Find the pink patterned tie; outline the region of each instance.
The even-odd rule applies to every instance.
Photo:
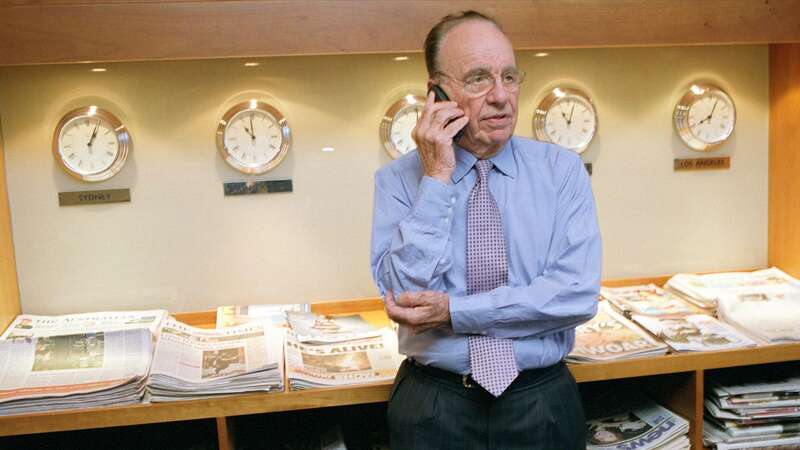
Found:
[[[488,174],[494,164],[488,160],[478,160],[476,164],[479,179],[470,194],[467,215],[467,295],[493,290],[497,287],[507,285],[508,277],[507,249],[499,210],[488,186]],[[511,340],[484,336],[470,336],[469,342],[471,373],[472,378],[485,389],[496,397],[500,396],[519,374]]]

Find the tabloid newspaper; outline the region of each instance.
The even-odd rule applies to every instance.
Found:
[[[614,311],[606,301],[600,301],[596,316],[592,320],[577,327],[575,345],[572,351],[565,359],[569,362],[588,362],[614,360],[662,354],[666,353],[668,347],[652,337],[633,323]]]
[[[260,321],[264,321],[272,326],[284,327],[288,327],[285,314],[290,311],[299,312],[310,312],[310,305],[306,303],[304,304],[274,304],[252,305],[230,306],[221,306],[217,308],[216,319],[216,328],[222,328]]]
[[[688,421],[667,409],[647,399],[641,399],[627,406],[616,406],[617,411],[613,414],[587,421],[587,450],[637,450],[687,448],[688,441],[686,437],[689,425]]]
[[[741,272],[719,273],[703,275],[689,274],[679,274],[674,276],[665,284],[666,288],[676,292],[685,298],[705,308],[712,309],[716,307],[719,297],[724,295],[756,293],[773,294],[783,294],[797,291],[800,286],[800,281],[790,276],[779,269],[772,268],[750,272]]]
[[[637,315],[632,316],[633,320],[676,351],[711,351],[738,348],[756,345],[756,342],[728,325],[708,315],[697,314],[684,317],[670,318],[661,318],[649,316]]]
[[[682,316],[707,312],[675,295],[658,287],[653,284],[614,288],[601,287],[601,295],[618,311],[630,318],[632,314],[647,315],[663,317],[672,316]]]
[[[398,354],[396,333],[388,328],[377,330],[377,336],[340,342],[321,344],[314,344],[301,342],[288,332],[285,344],[286,368],[288,381],[292,389],[298,390],[319,387],[352,385],[393,380],[403,358]]]
[[[202,329],[189,326],[169,317],[163,325],[160,338],[155,350],[148,389],[152,402],[196,398],[252,391],[264,391],[283,390],[282,355],[284,330],[267,326],[261,322],[220,329]]]
[[[775,293],[755,292],[739,294],[724,294],[719,297],[717,313],[720,319],[737,327],[766,342],[777,343],[800,341],[800,288],[796,291],[788,293]]]
[[[141,328],[147,328],[152,336],[157,336],[163,319],[169,314],[166,310],[148,310],[146,311],[120,311],[98,312],[53,316],[31,315],[27,314],[17,316],[0,337],[0,340],[28,339],[32,337],[62,335],[91,332],[114,331]]]
[[[287,311],[286,316],[290,327],[294,334],[294,340],[305,343],[330,343],[381,336],[381,332],[358,315],[340,316],[330,316],[317,314],[309,312],[303,312]]]
[[[116,405],[139,402],[142,398],[152,355],[153,342],[149,331],[144,328],[130,330],[90,332],[53,336],[44,336],[0,341],[0,415],[5,415],[73,408]]]

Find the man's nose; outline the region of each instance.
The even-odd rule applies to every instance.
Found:
[[[493,78],[494,83],[492,87],[486,95],[486,99],[488,103],[493,104],[504,104],[508,99],[509,94],[502,83],[501,79],[498,76]]]

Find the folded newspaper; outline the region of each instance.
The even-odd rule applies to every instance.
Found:
[[[587,362],[615,360],[663,354],[667,352],[668,347],[652,337],[633,323],[614,311],[606,301],[601,301],[598,308],[598,312],[592,320],[577,327],[575,345],[572,351],[565,359],[569,362]]]
[[[703,308],[712,309],[716,307],[719,297],[725,295],[733,295],[753,293],[780,294],[795,292],[800,288],[800,281],[792,277],[779,269],[772,268],[750,272],[733,272],[702,275],[690,274],[679,274],[674,276],[665,284],[665,288],[673,291]]]
[[[332,343],[380,336],[381,332],[377,328],[366,321],[359,315],[339,316],[330,316],[317,314],[309,312],[286,311],[287,320],[294,335],[295,340],[304,343]]]
[[[310,305],[306,303],[304,304],[272,304],[252,305],[230,306],[221,306],[217,308],[216,319],[216,328],[222,328],[260,321],[264,321],[271,325],[281,327],[287,327],[286,316],[286,312],[310,312]]]
[[[718,307],[717,312],[720,319],[766,342],[777,343],[800,341],[800,288],[796,292],[780,293],[759,292],[738,294],[723,294],[718,299]]]
[[[62,409],[120,405],[140,402],[144,393],[148,370],[151,362],[153,341],[150,332],[144,328],[126,330],[91,332],[53,336],[44,336],[0,341],[0,367],[5,368],[0,375],[0,415],[18,414]]]
[[[671,316],[682,316],[706,312],[679,297],[652,284],[614,288],[601,287],[601,294],[615,309],[629,318],[634,314],[664,317]]]
[[[157,336],[163,319],[169,314],[166,310],[148,310],[146,311],[120,311],[98,312],[53,316],[31,315],[27,314],[17,316],[0,337],[0,340],[6,340],[29,339],[33,337],[76,334],[77,333],[116,331],[131,329],[144,328],[148,329],[152,336]]]
[[[587,450],[620,450],[679,449],[689,449],[687,435],[689,425],[688,421],[667,409],[647,399],[639,399],[631,403],[626,402],[622,405],[614,405],[615,413],[587,421]]]
[[[298,340],[291,333],[287,334],[285,344],[286,366],[287,376],[291,389],[296,390],[321,387],[352,385],[393,380],[402,359],[397,350],[397,338],[395,332],[386,327],[377,331],[376,336],[348,341],[320,344],[305,343]]]
[[[697,314],[678,318],[661,318],[649,316],[637,315],[632,316],[633,320],[676,351],[711,351],[738,348],[757,345],[755,341],[737,331],[729,325],[723,323],[708,315]]]
[[[148,390],[150,400],[154,402],[202,398],[218,395],[257,391],[283,390],[283,330],[268,326],[261,322],[220,329],[202,329],[189,326],[169,317],[163,325],[153,360]]]

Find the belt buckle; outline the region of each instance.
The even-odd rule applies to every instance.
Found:
[[[465,374],[467,375],[462,375],[462,383],[463,387],[470,389],[476,387],[471,382],[471,378],[470,374]]]

